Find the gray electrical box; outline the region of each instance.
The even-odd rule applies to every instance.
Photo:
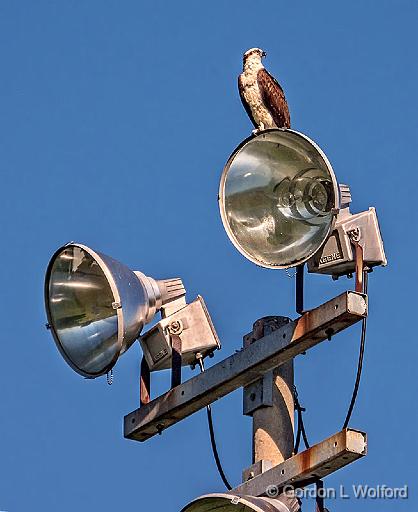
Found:
[[[355,256],[352,244],[350,238],[350,233],[356,233],[363,250],[363,257],[365,265],[369,268],[380,265],[386,265],[387,263],[375,209],[372,207],[367,211],[356,214],[351,214],[348,208],[341,210],[337,217],[335,227],[332,233],[324,245],[308,262],[308,271],[312,273],[331,274],[335,279],[339,276],[354,273],[355,269]]]
[[[171,334],[179,335],[182,343],[182,365],[186,366],[196,363],[196,354],[199,353],[204,357],[221,348],[220,342],[202,297],[198,296],[196,300],[160,321],[140,338],[141,346],[150,371],[162,370],[171,368],[172,351]]]

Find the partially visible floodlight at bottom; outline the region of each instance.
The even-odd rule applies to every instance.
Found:
[[[181,512],[248,512],[252,511],[259,512],[297,512],[301,509],[297,498],[291,497],[283,494],[278,498],[272,498],[248,496],[235,496],[232,494],[210,494],[198,498],[183,508]]]

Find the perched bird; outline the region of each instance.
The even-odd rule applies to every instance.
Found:
[[[274,77],[269,74],[262,64],[262,58],[266,56],[265,52],[259,48],[252,48],[244,53],[243,60],[243,71],[238,78],[238,86],[241,99],[244,107],[248,115],[256,128],[256,131],[271,128],[290,128],[290,115],[286,99],[283,90]]]

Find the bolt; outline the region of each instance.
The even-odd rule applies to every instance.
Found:
[[[180,335],[183,330],[183,326],[181,321],[180,320],[176,320],[172,322],[171,322],[169,326],[169,330],[170,334],[175,335]]]
[[[331,341],[332,335],[334,334],[334,330],[332,328],[328,328],[325,332],[325,333],[327,336],[328,341]]]

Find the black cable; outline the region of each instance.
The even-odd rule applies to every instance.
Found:
[[[211,406],[209,405],[206,407],[207,411],[207,416],[210,436],[211,446],[217,469],[222,480],[227,490],[232,490],[232,487],[227,479],[222,466],[217,448],[216,440],[214,430],[213,424],[213,420]],[[199,356],[198,361],[202,373],[205,371],[203,358]]]
[[[306,449],[309,449],[310,447],[307,437],[303,421],[303,418],[301,421],[301,429],[302,435]]]
[[[307,436],[304,424],[303,417],[303,413],[306,409],[301,406],[298,397],[296,386],[294,386],[294,399],[295,407],[297,414],[297,420],[298,426],[295,444],[294,449],[294,453],[297,454],[299,449],[301,437],[302,437],[306,448],[308,449],[310,447]]]
[[[362,321],[362,326],[361,335],[359,356],[357,370],[356,378],[351,400],[347,413],[343,426],[343,430],[347,428],[350,421],[351,417],[356,401],[360,384],[361,377],[363,365],[365,346],[366,335],[367,325],[367,317],[364,317]],[[367,294],[368,290],[368,272],[364,270],[363,275],[364,289],[364,293]]]
[[[297,454],[299,449],[301,438],[302,437],[307,450],[310,446],[307,437],[303,420],[303,413],[306,409],[301,406],[298,398],[298,394],[296,386],[294,386],[294,397],[295,409],[297,413],[297,418],[298,426],[295,444],[294,449],[294,454]],[[315,483],[316,487],[316,512],[329,512],[328,509],[324,508],[324,502],[322,490],[324,486],[322,479],[318,479]]]
[[[294,449],[294,453],[295,455],[298,453],[300,444],[301,436],[301,426],[300,428],[301,422],[301,415],[297,409],[297,418],[298,426],[297,433],[295,441]]]
[[[217,448],[216,442],[213,425],[213,421],[211,407],[209,404],[207,407],[207,414],[211,443],[213,454],[219,474],[227,490],[231,490],[232,487],[226,477],[222,467]]]

